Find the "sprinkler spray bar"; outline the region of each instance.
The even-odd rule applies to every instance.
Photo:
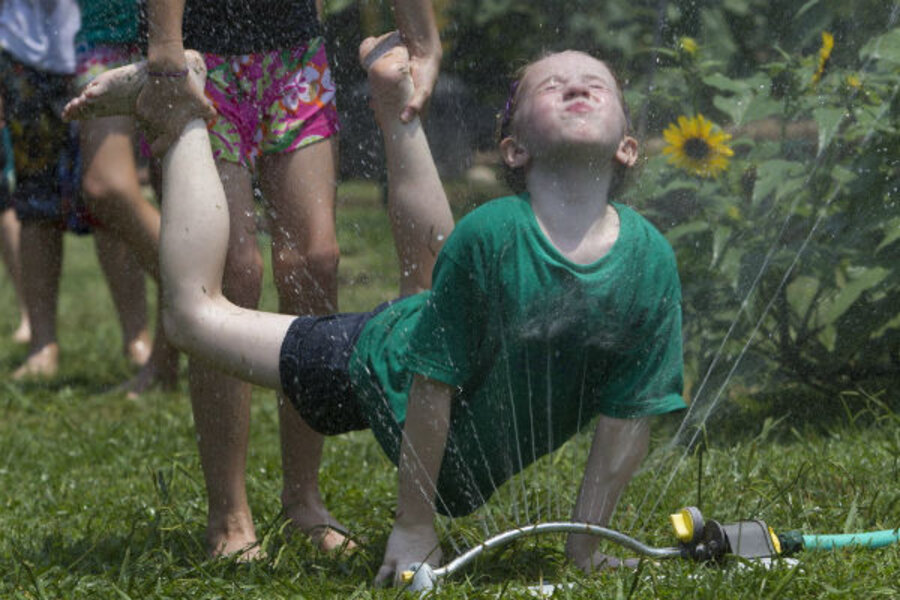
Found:
[[[414,563],[401,573],[401,579],[409,591],[426,591],[435,587],[440,579],[463,568],[484,552],[507,544],[521,537],[545,533],[579,533],[593,535],[618,544],[643,556],[654,559],[685,558],[703,562],[721,563],[726,555],[734,555],[749,559],[769,558],[786,555],[802,550],[831,549],[841,547],[879,548],[900,541],[900,529],[854,534],[832,535],[803,535],[798,530],[778,534],[761,520],[749,520],[726,524],[713,520],[705,520],[697,507],[687,507],[669,516],[679,545],[674,547],[652,547],[618,531],[586,523],[566,522],[549,522],[523,526],[497,534],[443,566],[435,569],[426,563]]]

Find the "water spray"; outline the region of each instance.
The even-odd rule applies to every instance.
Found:
[[[653,547],[621,532],[592,524],[572,522],[549,522],[522,526],[495,535],[441,567],[433,567],[425,563],[412,563],[399,577],[409,591],[426,592],[436,587],[440,580],[462,569],[485,551],[503,546],[521,537],[546,533],[572,533],[592,535],[617,544],[647,558],[654,559],[684,558],[708,564],[723,564],[727,555],[735,556],[750,560],[768,559],[786,556],[804,550],[830,550],[840,548],[858,548],[875,549],[900,542],[900,528],[862,533],[827,535],[807,535],[795,530],[777,533],[763,521],[758,519],[726,523],[705,519],[697,507],[687,507],[669,516],[678,545],[669,547]]]

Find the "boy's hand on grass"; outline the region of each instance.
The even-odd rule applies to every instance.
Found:
[[[383,563],[376,576],[375,581],[375,586],[384,587],[391,585],[402,585],[401,573],[415,563],[427,563],[433,566],[438,566],[442,556],[436,532],[432,523],[416,525],[407,525],[397,522],[394,526],[386,547]]]
[[[566,556],[575,566],[585,573],[589,573],[599,570],[615,569],[623,567],[628,568],[636,568],[640,559],[632,558],[622,560],[596,550],[597,540],[591,536],[573,534],[569,538],[566,547]]]

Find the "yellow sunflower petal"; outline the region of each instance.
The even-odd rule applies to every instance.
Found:
[[[677,123],[672,123],[662,132],[667,144],[662,150],[669,164],[700,177],[714,177],[728,167],[728,158],[735,154],[727,143],[731,138],[730,134],[714,128],[713,122],[698,114],[694,117],[678,116]]]

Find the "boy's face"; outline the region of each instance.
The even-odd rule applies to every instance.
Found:
[[[626,135],[627,121],[616,80],[604,63],[586,54],[575,51],[565,51],[545,58],[529,66],[521,81],[514,120],[514,134],[525,147],[532,158],[562,148],[592,149],[613,155]]]

